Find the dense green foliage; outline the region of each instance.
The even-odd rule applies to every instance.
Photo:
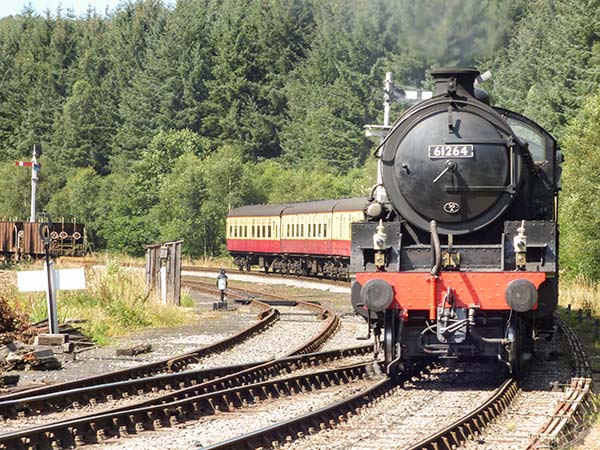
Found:
[[[106,17],[91,11],[83,18],[61,10],[41,15],[27,8],[18,16],[0,19],[0,168],[2,191],[16,193],[0,199],[0,216],[28,216],[28,171],[12,166],[14,158],[28,158],[34,144],[42,151],[39,207],[58,217],[75,217],[86,224],[95,247],[140,255],[143,245],[156,240],[185,238],[185,252],[192,257],[220,254],[223,249],[224,216],[229,208],[248,203],[308,200],[366,194],[374,181],[375,165],[368,159],[372,145],[364,136],[363,124],[381,121],[381,81],[386,70],[394,70],[397,82],[417,87],[426,80],[427,67],[442,64],[472,64],[475,58],[490,57],[496,48],[505,44],[519,2],[468,1],[469,33],[461,29],[463,9],[459,2],[432,0],[422,3],[385,0],[178,0],[173,8],[157,0],[126,1]],[[422,25],[431,24],[435,39],[422,40]]]
[[[600,203],[600,109],[598,100],[600,81],[600,0],[537,0],[528,3],[516,27],[509,45],[495,57],[493,71],[494,75],[493,90],[497,103],[527,115],[555,134],[565,154],[566,160],[563,166],[563,191],[560,210],[561,236],[561,261],[568,276],[582,275],[593,280],[600,280]]]
[[[599,213],[584,207],[585,196],[598,197],[598,183],[588,159],[597,161],[596,94],[600,73],[600,0],[460,0],[178,0],[172,8],[159,0],[126,1],[106,17],[90,11],[84,18],[60,11],[39,15],[31,10],[0,20],[0,183],[3,191],[13,193],[0,198],[0,216],[28,216],[28,173],[13,166],[14,158],[28,158],[34,144],[42,151],[39,207],[59,217],[75,217],[86,223],[95,248],[141,254],[143,245],[156,240],[185,238],[184,252],[193,257],[223,252],[224,217],[228,209],[246,203],[296,201],[366,194],[374,182],[375,166],[370,154],[374,144],[364,137],[363,124],[381,122],[381,84],[386,71],[392,71],[398,86],[427,87],[430,66],[477,64],[494,72],[493,94],[497,103],[529,115],[563,139],[566,156],[563,234],[566,245],[563,254],[567,269],[598,277],[597,248],[590,242],[600,225]],[[395,117],[404,106],[395,104],[393,112]]]

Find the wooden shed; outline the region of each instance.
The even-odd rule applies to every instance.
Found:
[[[180,305],[181,280],[181,264],[182,244],[183,240],[153,244],[145,246],[146,252],[146,283],[148,288],[154,290],[158,290],[161,294],[163,304],[167,304]]]

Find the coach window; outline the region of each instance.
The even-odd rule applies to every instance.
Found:
[[[317,237],[321,238],[322,236],[322,224],[320,223],[319,222],[318,227]]]
[[[323,226],[323,237],[326,238],[327,236],[327,226],[326,222]]]
[[[291,234],[290,231],[290,225],[288,222],[287,226],[286,237],[289,238]]]

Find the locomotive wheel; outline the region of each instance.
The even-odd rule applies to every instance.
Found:
[[[383,341],[385,363],[386,369],[390,376],[397,376],[398,364],[393,367],[391,365],[400,356],[400,321],[399,321],[395,310],[389,310],[385,312],[384,321],[384,332]]]
[[[514,327],[516,330],[516,338],[512,348],[508,355],[509,361],[511,365],[512,374],[517,376],[524,372],[528,369],[533,353],[533,339],[531,326],[525,321],[521,321],[518,326]]]

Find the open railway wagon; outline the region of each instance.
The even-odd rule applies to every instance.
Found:
[[[40,235],[40,222],[4,221],[0,224],[0,253],[3,259],[17,261],[24,259],[40,258],[45,254],[44,245]],[[50,236],[52,240],[50,246],[50,253],[52,257],[65,256],[83,256],[87,253],[88,243],[84,225],[73,220],[69,222],[61,221],[52,224],[50,228]]]
[[[514,373],[531,358],[536,336],[551,333],[558,296],[558,248],[557,199],[560,188],[560,164],[563,158],[556,141],[549,133],[527,117],[490,104],[489,95],[474,85],[479,72],[471,68],[443,68],[432,72],[435,82],[435,95],[406,111],[391,128],[382,144],[381,161],[383,186],[388,197],[378,201],[373,197],[366,209],[366,222],[353,224],[351,272],[352,280],[352,301],[355,311],[366,319],[370,330],[381,341],[389,371],[394,372],[401,364],[433,360],[449,362],[478,360],[497,361]]]

